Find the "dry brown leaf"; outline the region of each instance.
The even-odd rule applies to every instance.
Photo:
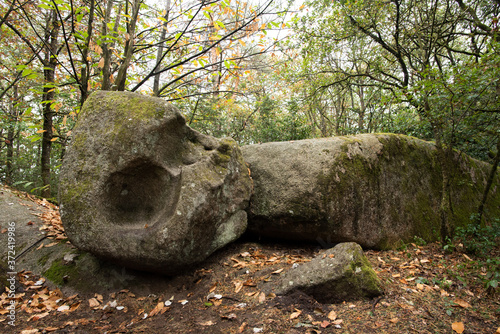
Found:
[[[264,292],[262,292],[259,294],[258,301],[259,299],[259,303],[263,303],[265,301],[266,297]]]
[[[398,323],[399,319],[399,318],[396,317],[389,320],[391,321],[389,322],[394,323]]]
[[[273,274],[277,274],[281,273],[284,269],[282,268],[277,270],[273,272],[271,273]]]
[[[322,322],[321,321],[320,327],[322,328],[326,328],[331,325],[329,321],[325,320]]]
[[[49,312],[45,312],[43,313],[38,314],[31,316],[29,319],[28,317],[28,321],[36,321],[49,315]]]
[[[461,299],[457,299],[453,302],[459,306],[463,308],[467,308],[471,306],[469,303]],[[455,304],[454,306],[456,306]]]
[[[216,324],[216,323],[211,320],[207,321],[198,323],[203,326],[212,326]]]
[[[237,293],[241,290],[243,286],[243,282],[237,281],[232,283],[235,285],[235,293]]]
[[[333,321],[336,320],[337,316],[336,312],[332,310],[332,311],[329,312],[327,317],[331,320]]]
[[[500,334],[500,327],[498,327],[495,333],[496,334]]]
[[[247,325],[246,321],[245,323],[244,321],[240,327],[239,326],[238,332],[241,333],[244,331]]]
[[[339,325],[344,322],[343,321],[342,319],[338,319],[332,322],[334,325]]]
[[[402,276],[399,274],[393,274],[392,277],[394,278],[398,278]]]
[[[78,309],[81,303],[82,302],[77,302],[75,303],[70,306],[70,310],[68,311],[73,312]]]
[[[164,302],[159,302],[156,306],[149,314],[150,318],[151,317],[157,314],[162,311],[162,310],[164,307]]]
[[[452,328],[455,332],[459,334],[463,333],[465,329],[464,326],[463,322],[456,322],[452,324]]]
[[[468,256],[466,254],[462,254],[467,260],[472,261],[472,259]]]
[[[290,316],[290,319],[294,319],[299,317],[302,313],[303,312],[297,309],[295,309],[295,313],[294,311]]]
[[[95,298],[91,298],[87,301],[89,302],[89,307],[94,308],[94,307],[98,307],[100,305],[99,301]]]

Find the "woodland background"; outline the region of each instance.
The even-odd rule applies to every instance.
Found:
[[[58,172],[78,114],[87,97],[95,90],[127,90],[160,97],[179,107],[192,128],[217,137],[230,136],[241,144],[379,132],[400,133],[435,142],[443,171],[443,213],[447,210],[446,198],[452,176],[446,172],[450,156],[455,149],[498,166],[500,146],[500,39],[498,31],[500,0],[332,0],[309,0],[302,3],[272,1],[208,0],[0,0],[0,182],[50,198],[56,198]]]

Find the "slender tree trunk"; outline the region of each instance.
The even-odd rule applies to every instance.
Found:
[[[46,39],[47,43],[45,55],[44,74],[44,84],[42,100],[43,122],[43,129],[41,157],[41,166],[42,190],[41,195],[44,197],[51,197],[50,181],[51,177],[51,153],[53,133],[53,117],[54,113],[51,106],[55,95],[54,89],[55,81],[55,71],[57,63],[56,55],[58,40],[58,35],[60,27],[57,18],[56,10],[53,10],[50,15]]]
[[[112,84],[110,67],[111,65],[111,50],[114,46],[114,42],[109,43],[107,38],[107,41],[102,43],[101,46],[103,51],[102,54],[103,59],[102,76],[102,81],[101,90],[110,90]],[[113,6],[114,0],[108,0],[106,10],[105,17],[101,31],[101,36],[108,36],[108,29],[107,25],[110,19],[111,13]],[[113,31],[112,35],[116,37],[120,21],[122,5],[121,3],[118,8],[118,12],[116,14],[116,19],[114,24]]]
[[[486,203],[488,196],[490,190],[495,176],[497,173],[497,169],[500,162],[500,137],[497,142],[497,151],[496,156],[489,175],[486,186],[484,190],[482,199],[478,209],[477,219],[476,222],[478,225],[482,223],[481,222],[484,210],[484,207]]]
[[[443,244],[447,242],[452,236],[453,230],[450,224],[450,215],[452,211],[451,202],[451,172],[450,174],[452,156],[453,152],[451,147],[444,147],[442,140],[442,132],[438,126],[434,126],[434,136],[436,144],[438,159],[441,169],[442,184],[441,189],[441,197],[439,209],[440,219],[440,233]]]
[[[7,137],[5,141],[7,151],[6,164],[6,184],[11,185],[13,181],[13,164],[14,142],[13,144],[15,134],[14,121],[12,118],[8,127],[7,133]]]
[[[132,8],[132,15],[130,20],[127,26],[128,39],[126,42],[123,61],[120,66],[117,77],[116,82],[116,90],[121,91],[125,91],[125,86],[127,75],[127,71],[131,61],[133,53],[134,47],[135,33],[137,20],[140,7],[142,0],[134,0]]]
[[[81,81],[80,90],[80,106],[82,106],[87,98],[89,93],[89,85],[90,71],[91,67],[88,59],[90,42],[91,40],[93,28],[94,15],[95,7],[95,0],[90,0],[90,6],[88,23],[87,28],[87,35],[86,42],[82,50],[82,64],[86,65],[81,67],[81,76],[80,83]]]
[[[166,34],[168,20],[169,18],[169,14],[171,1],[167,0],[165,10],[166,12],[164,16],[165,21],[163,22],[162,29],[160,35],[160,43],[157,52],[157,58],[156,56],[157,62],[155,68],[158,71],[161,67],[161,58],[163,53],[164,47],[164,42]],[[158,96],[159,94],[159,86],[161,73],[159,73],[154,76],[154,80],[153,87],[154,96]]]

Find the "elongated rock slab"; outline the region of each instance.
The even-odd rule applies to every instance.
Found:
[[[254,183],[254,193],[250,201],[248,230],[260,236],[317,242],[326,248],[330,245],[342,242],[355,242],[366,248],[386,249],[396,246],[402,241],[409,242],[416,236],[430,241],[440,238],[440,216],[439,211],[442,195],[442,173],[435,144],[411,137],[392,134],[366,134],[362,135],[248,145],[241,148],[245,160],[249,165]],[[456,152],[450,167],[451,182],[450,201],[453,211],[449,213],[450,222],[456,226],[464,225],[470,222],[470,216],[477,211],[492,166]],[[497,217],[500,213],[500,172],[495,178],[485,207],[489,217]]]
[[[136,269],[172,274],[203,260],[216,250],[239,237],[245,231],[247,224],[246,209],[252,189],[252,183],[237,144],[231,139],[218,139],[200,134],[186,125],[185,119],[176,108],[159,99],[126,92],[96,92],[88,98],[81,112],[61,170],[59,189],[61,216],[67,234],[71,242],[79,248],[122,265]]]

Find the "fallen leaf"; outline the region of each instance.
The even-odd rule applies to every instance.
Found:
[[[103,296],[99,294],[96,293],[94,296],[101,304],[103,301]]]
[[[58,313],[59,312],[64,312],[69,311],[70,307],[71,306],[65,305],[63,305],[57,308]]]
[[[456,322],[452,324],[452,328],[455,332],[459,334],[463,333],[465,328],[464,329],[464,324],[461,322]]]
[[[322,328],[326,328],[331,325],[329,321],[324,320],[320,325]]]
[[[299,317],[302,313],[303,312],[297,309],[295,309],[295,313],[294,311],[290,316],[290,319],[294,319]]]
[[[211,320],[207,321],[198,323],[203,326],[212,326],[216,324],[216,323]]]
[[[472,261],[472,259],[468,256],[466,254],[462,254],[467,260]]]
[[[467,308],[471,306],[469,303],[461,299],[457,299],[453,302],[459,306],[463,308]]]
[[[237,293],[241,290],[243,286],[243,282],[239,281],[236,281],[232,283],[235,285],[235,293]]]
[[[89,304],[89,307],[94,308],[94,307],[98,307],[100,304],[96,298],[92,298],[88,300]]]
[[[154,309],[150,312],[149,316],[151,316],[151,317],[157,314],[162,311],[163,307],[164,309],[164,304],[163,302],[159,302]]]
[[[78,309],[81,303],[82,302],[77,302],[73,304],[72,304],[70,308],[70,312],[73,312]]]
[[[241,326],[240,326],[238,330],[240,334],[241,333],[245,330],[245,329],[247,325],[246,321],[245,323],[244,321]]]
[[[330,311],[327,317],[331,320],[333,321],[336,320],[337,316],[336,312],[332,310],[333,311]]]
[[[263,303],[265,301],[266,297],[264,292],[262,292],[259,294],[258,301],[259,299],[259,303]]]
[[[232,320],[237,318],[236,314],[235,313],[231,313],[227,315],[221,315],[222,320],[223,319]]]
[[[394,323],[398,323],[399,319],[399,318],[396,317],[389,320],[391,321],[389,322]]]
[[[495,333],[496,334],[500,334],[500,328],[499,326]]]
[[[32,316],[27,320],[29,321],[36,321],[49,315],[49,312],[46,312],[38,314]]]
[[[332,324],[337,325],[339,325],[344,322],[343,321],[342,319],[338,319],[332,322],[334,323]]]
[[[281,273],[284,269],[282,268],[277,270],[273,272],[271,273],[273,274],[277,274]]]

